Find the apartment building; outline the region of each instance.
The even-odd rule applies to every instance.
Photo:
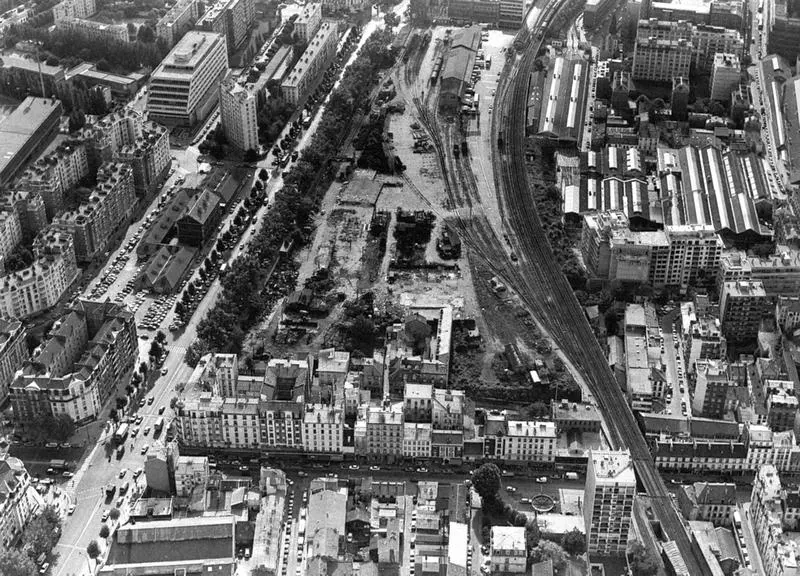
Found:
[[[524,18],[526,6],[524,0],[499,0],[499,12],[498,27],[503,28],[518,29],[522,25]]]
[[[176,495],[179,497],[190,497],[196,488],[200,487],[204,494],[209,475],[209,463],[207,457],[197,456],[178,456],[174,464],[174,476]]]
[[[229,142],[241,151],[258,151],[257,97],[255,93],[239,83],[231,75],[220,86],[220,97],[221,119],[224,132]]]
[[[695,369],[695,389],[692,399],[692,411],[695,416],[720,419],[734,407],[729,402],[729,393],[738,387],[742,387],[745,383],[737,378],[738,371],[731,371],[726,360],[714,360],[706,358],[702,358],[697,361]]]
[[[302,397],[295,397],[294,399],[280,400],[274,400],[262,403],[258,409],[262,424],[262,446],[265,450],[278,453],[282,452],[293,453],[301,452],[303,448],[303,440],[304,406]]]
[[[692,34],[692,25],[687,22],[670,22],[651,19],[639,21],[635,43],[632,75],[634,79],[665,82],[670,82],[675,77],[688,77],[693,55]]]
[[[720,474],[740,474],[745,468],[747,456],[747,448],[741,440],[715,439],[701,439],[701,440],[660,437],[654,441],[653,454],[656,466],[660,470],[671,472],[701,474],[705,473]]]
[[[403,407],[404,421],[413,423],[417,422],[422,423],[431,423],[433,410],[433,386],[430,384],[420,384],[406,383],[404,387],[403,400]]]
[[[322,5],[319,3],[308,3],[302,9],[294,23],[294,32],[301,41],[307,43],[315,36],[322,23]]]
[[[304,450],[308,453],[339,454],[343,453],[344,420],[342,412],[338,407],[320,404],[310,404],[306,405],[303,423],[302,441]]]
[[[14,211],[8,211],[2,210],[0,213],[0,270],[2,270],[5,259],[13,252],[16,247],[22,240],[22,229],[18,214]]]
[[[432,412],[432,422],[435,430],[463,430],[466,402],[463,390],[456,390],[435,388],[433,391]]]
[[[736,485],[732,483],[695,482],[692,484],[682,485],[678,493],[678,507],[685,518],[690,521],[703,521],[710,522],[716,526],[731,526],[733,518],[733,514],[737,506]]]
[[[750,520],[761,557],[765,572],[771,576],[788,576],[797,574],[798,560],[796,554],[796,544],[783,534],[782,519],[781,481],[774,466],[767,465],[760,468],[755,475],[750,506]]]
[[[205,119],[217,103],[219,93],[218,84],[227,72],[228,66],[226,39],[221,35],[213,32],[189,31],[181,39],[153,72],[151,76],[147,107],[150,119],[170,126],[181,125],[193,125]]]
[[[220,0],[214,4],[207,6],[206,10],[196,22],[196,29],[221,34],[225,39],[229,56],[242,45],[255,18],[255,8],[253,0]]]
[[[310,41],[305,51],[281,85],[281,92],[284,99],[292,105],[297,105],[305,100],[311,90],[316,84],[336,52],[338,37],[337,24],[333,22],[324,22]]]
[[[176,435],[181,446],[190,447],[205,447],[212,449],[224,447],[222,428],[222,408],[224,401],[222,397],[214,396],[209,392],[205,392],[196,400],[180,402],[176,405],[175,423],[176,427]]]
[[[86,145],[78,140],[71,140],[62,143],[52,152],[28,166],[17,183],[17,187],[23,190],[33,191],[39,194],[45,203],[47,218],[51,219],[59,212],[63,210],[64,204],[64,194],[73,188],[90,173],[90,169]]]
[[[22,236],[25,241],[29,242],[42,230],[46,227],[47,223],[46,208],[43,200],[38,192],[23,190],[8,190],[0,199],[0,209],[15,213],[20,223]]]
[[[405,422],[403,426],[403,434],[402,457],[412,459],[427,459],[431,457],[432,435],[432,425],[428,423],[415,423]]]
[[[160,189],[167,177],[172,163],[169,145],[169,131],[163,126],[150,122],[142,122],[141,134],[132,143],[123,145],[114,156],[115,161],[122,162],[129,165],[132,170],[134,189],[137,197],[150,198]]]
[[[740,31],[717,26],[698,24],[693,27],[692,40],[694,48],[693,60],[697,70],[705,73],[712,72],[717,54],[726,54],[733,55],[737,60],[743,56],[744,46],[744,41]]]
[[[716,53],[711,66],[711,99],[726,102],[731,100],[732,95],[739,85],[741,77],[741,66],[740,61],[737,55],[728,53]]]
[[[402,404],[393,405],[385,401],[381,406],[371,406],[367,405],[360,407],[354,430],[355,452],[366,456],[390,458],[403,456],[404,426]]]
[[[797,14],[797,4],[795,0],[772,0],[767,4],[765,28],[767,32],[767,54],[778,54],[792,61],[800,54],[800,46],[797,41],[800,34],[800,18]]]
[[[17,371],[28,357],[28,352],[25,340],[26,330],[23,324],[18,320],[0,317],[0,404],[4,404],[9,396],[10,386]]]
[[[57,24],[62,21],[71,18],[87,18],[93,15],[96,11],[96,0],[64,0],[53,6],[53,12],[54,22]]]
[[[128,222],[136,205],[136,200],[132,169],[127,163],[105,163],[98,172],[96,185],[77,209],[62,214],[53,220],[58,228],[69,231],[74,236],[76,260],[80,262],[90,262],[99,254],[103,252],[119,227]]]
[[[793,430],[796,415],[800,404],[796,396],[786,390],[779,390],[768,395],[766,404],[767,414],[767,425],[772,431],[779,432]]]
[[[87,19],[72,17],[67,17],[57,22],[56,28],[78,34],[88,39],[113,42],[128,43],[130,40],[130,36],[126,25],[107,24]]]
[[[589,450],[585,494],[584,518],[588,552],[605,555],[620,555],[626,552],[629,535],[634,498],[636,493],[636,478],[631,457],[629,451],[613,451]]]
[[[776,308],[776,320],[778,327],[788,333],[793,333],[800,325],[800,296],[781,296],[778,297]]]
[[[6,455],[0,458],[0,541],[3,549],[8,550],[12,548],[18,540],[24,529],[33,518],[36,513],[44,507],[44,501],[31,483],[30,477],[23,462],[17,458]]]
[[[509,461],[554,462],[556,454],[557,434],[555,423],[549,422],[507,420],[504,434],[495,438],[495,457],[502,460]]]
[[[773,299],[767,294],[761,281],[724,282],[720,296],[720,313],[723,332],[728,340],[736,342],[751,341],[756,337],[762,319],[769,317],[774,313]]]
[[[651,275],[655,285],[677,286],[686,289],[697,282],[700,276],[713,276],[718,267],[723,245],[713,226],[698,224],[671,225],[665,228],[669,249],[668,259],[662,268],[660,261],[653,264],[655,269]]]
[[[721,255],[717,278],[717,288],[721,295],[724,282],[747,281],[761,281],[768,296],[774,297],[781,296],[795,296],[800,293],[800,252],[779,245],[775,254],[765,257],[752,257],[741,251],[727,251]]]
[[[226,448],[258,450],[261,445],[261,421],[259,412],[260,404],[259,400],[254,398],[225,398],[221,408],[222,442]]]
[[[156,25],[156,35],[164,41],[170,47],[176,44],[188,30],[190,30],[201,14],[201,7],[198,0],[180,0],[172,5],[165,15],[160,18]]]
[[[516,574],[524,574],[527,570],[527,543],[524,527],[510,526],[493,526],[491,530],[491,540],[490,559],[491,573]]]
[[[722,332],[719,318],[709,315],[699,316],[692,314],[688,330],[684,332],[685,356],[687,363],[688,371],[694,372],[696,363],[700,359],[718,360],[726,357],[727,351],[727,341]]]
[[[138,356],[138,340],[133,316],[123,305],[79,300],[75,306],[55,324],[47,341],[43,343],[17,373],[11,387],[15,418],[22,422],[34,420],[44,415],[67,415],[78,424],[96,419],[106,400],[116,392],[117,385],[136,363]]]
[[[73,238],[69,233],[49,230],[34,242],[35,261],[27,268],[6,275],[0,278],[0,315],[10,318],[25,318],[47,309],[55,305],[77,276],[77,266]]]
[[[351,357],[349,352],[336,350],[332,348],[320,350],[317,357],[315,376],[317,381],[320,386],[339,386],[344,383],[350,368]]]

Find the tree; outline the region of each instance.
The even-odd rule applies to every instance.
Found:
[[[43,554],[49,554],[57,542],[59,535],[60,522],[57,518],[55,523],[43,512],[35,517],[28,525],[25,530],[23,536],[24,548],[28,550],[29,556],[34,559]]]
[[[120,517],[121,513],[119,509],[117,508],[112,508],[109,512],[109,517],[112,521],[116,522]]]
[[[526,413],[529,418],[533,420],[550,415],[550,410],[549,403],[542,401],[536,401],[528,406],[526,409]]]
[[[268,171],[263,168],[259,171],[258,175],[258,179],[261,181],[266,181],[269,177]]]
[[[160,342],[158,343],[164,344],[166,341],[166,335],[163,331],[159,330],[158,330],[155,337],[155,341]]]
[[[108,538],[110,534],[110,530],[107,524],[102,522],[101,527],[99,532],[99,536],[104,539]]]
[[[496,499],[501,485],[501,473],[498,467],[493,463],[481,465],[473,475],[472,479],[473,485],[475,489],[484,501],[492,501]]]
[[[96,540],[92,540],[87,546],[86,551],[88,558],[96,562],[101,553],[99,545]],[[90,572],[91,570],[91,563],[90,565]]]
[[[117,397],[116,400],[116,406],[117,410],[121,410],[125,408],[128,403],[128,402],[127,398],[123,397]]]
[[[170,400],[169,407],[174,410],[179,400],[177,396],[173,396]]]
[[[75,109],[77,110],[73,110],[69,116],[69,132],[71,133],[76,131],[80,129],[84,126],[86,121],[84,113],[82,111]]]
[[[257,151],[251,148],[244,152],[243,161],[247,163],[253,163],[258,161],[258,155]]]
[[[584,534],[580,532],[576,527],[572,530],[564,534],[561,540],[561,545],[566,552],[573,556],[578,556],[584,554],[586,551],[586,542]]]
[[[250,576],[270,576],[271,572],[263,565],[259,565],[251,570]]]
[[[143,361],[144,362],[141,362],[139,367],[139,371],[143,376],[145,378],[148,372],[148,367],[147,363]]]
[[[566,563],[566,554],[563,548],[556,543],[546,540],[540,540],[537,546],[530,551],[529,557],[532,563],[538,563],[548,560],[552,561],[554,572],[557,573],[563,569]]]
[[[655,576],[659,571],[659,561],[653,552],[637,540],[632,542],[628,547],[627,552],[631,569],[634,576]]]
[[[99,71],[105,72],[109,72],[111,71],[111,67],[109,63],[105,58],[102,58],[96,62],[96,69]]]
[[[0,573],[4,576],[30,576],[37,573],[37,568],[33,559],[19,550],[13,549],[6,549],[0,553]]]
[[[400,18],[394,12],[390,11],[385,14],[384,19],[384,23],[387,29],[392,29],[400,24]]]
[[[112,408],[109,413],[109,418],[112,420],[117,421],[118,419],[118,412],[117,410]]]
[[[137,33],[137,37],[138,41],[145,43],[151,43],[155,42],[156,36],[153,28],[146,24],[140,27]]]
[[[525,525],[526,549],[531,550],[537,546],[540,540],[540,532],[536,520],[532,520]]]

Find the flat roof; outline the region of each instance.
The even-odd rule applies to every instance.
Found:
[[[189,30],[163,60],[153,74],[155,76],[169,70],[173,72],[184,70],[190,73],[196,65],[200,63],[210,49],[218,42],[223,40],[222,35],[212,32]]]

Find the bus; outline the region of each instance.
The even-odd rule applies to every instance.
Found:
[[[117,443],[123,443],[126,439],[128,435],[128,423],[122,423],[117,429],[115,433],[114,437]]]
[[[155,423],[154,428],[155,433],[159,433],[162,431],[164,424],[164,419],[163,417],[159,417]]]

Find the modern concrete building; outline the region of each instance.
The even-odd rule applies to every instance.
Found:
[[[26,330],[23,324],[18,320],[0,317],[0,405],[4,404],[9,396],[10,386],[18,369],[21,368],[28,355],[27,345],[25,341]]]
[[[738,342],[750,341],[757,335],[760,324],[763,319],[772,316],[774,309],[773,299],[768,296],[761,281],[739,281],[735,282],[724,282],[720,297],[720,314],[723,332],[729,341]]]
[[[297,105],[304,100],[324,72],[328,64],[335,54],[338,40],[337,24],[333,22],[324,22],[310,41],[306,49],[289,74],[281,85],[281,92],[285,100],[293,105]]]
[[[307,43],[315,36],[322,23],[322,4],[313,2],[307,4],[303,7],[294,23],[294,33],[302,42]]]
[[[196,488],[201,488],[203,495],[208,482],[209,472],[209,464],[208,457],[202,456],[178,456],[175,460],[174,473],[175,489],[177,497],[190,497]]]
[[[692,35],[692,25],[687,22],[668,22],[651,19],[639,21],[635,43],[632,75],[634,79],[664,82],[671,82],[674,77],[688,77],[693,54]]]
[[[606,555],[619,555],[625,553],[629,536],[634,499],[636,491],[636,478],[630,453],[626,451],[612,451],[590,450],[586,478],[584,516],[587,539],[587,550],[591,553]]]
[[[16,374],[12,387],[12,400],[15,418],[22,422],[31,421],[46,415],[67,415],[76,423],[84,423],[97,418],[106,400],[117,392],[117,388],[138,361],[138,345],[134,317],[126,308],[115,304],[85,301],[80,300],[54,327],[50,336]]]
[[[257,110],[257,98],[255,93],[239,83],[230,75],[220,86],[220,102],[222,127],[229,142],[241,151],[245,152],[249,150],[258,151],[259,146],[258,135]]]
[[[205,119],[217,102],[219,94],[219,82],[227,72],[228,66],[226,43],[225,38],[219,34],[211,32],[190,31],[186,33],[154,71],[151,76],[147,107],[150,119],[170,126],[179,125],[193,125]]]
[[[526,10],[526,5],[524,0],[499,0],[499,12],[498,25],[500,28],[513,29],[517,29],[522,26]]]
[[[728,29],[723,27],[698,24],[692,28],[693,62],[697,71],[705,73],[711,71],[717,54],[732,54],[738,59],[744,55],[744,41],[740,31]]]
[[[739,59],[735,54],[716,53],[711,68],[711,98],[715,100],[726,102],[730,101],[732,94],[740,84],[741,74],[741,67]]]
[[[695,368],[695,389],[692,398],[692,411],[695,416],[708,418],[721,419],[732,407],[729,403],[729,395],[734,389],[743,385],[737,376],[735,371],[730,370],[726,360],[715,360],[702,358],[697,361]]]
[[[201,8],[198,0],[180,0],[172,5],[165,15],[160,18],[156,25],[156,33],[157,37],[162,39],[170,47],[177,43],[187,31],[191,29],[201,14]]]
[[[772,54],[778,54],[790,60],[794,61],[800,53],[800,44],[797,39],[800,35],[800,15],[798,15],[799,6],[797,0],[770,0],[767,14],[768,20],[765,26],[767,34],[767,53]]]
[[[220,0],[214,4],[210,5],[196,23],[196,29],[220,34],[225,38],[228,54],[231,54],[242,45],[255,18],[254,0]]]
[[[5,185],[23,169],[34,155],[40,152],[52,142],[58,132],[62,110],[61,104],[58,100],[45,98],[28,97],[9,115],[0,122],[0,184]]]
[[[785,246],[777,246],[775,254],[766,257],[748,256],[745,252],[737,251],[726,251],[721,255],[717,279],[717,289],[721,294],[724,282],[749,281],[761,281],[768,296],[775,298],[782,296],[792,297],[800,293],[800,253]]]

